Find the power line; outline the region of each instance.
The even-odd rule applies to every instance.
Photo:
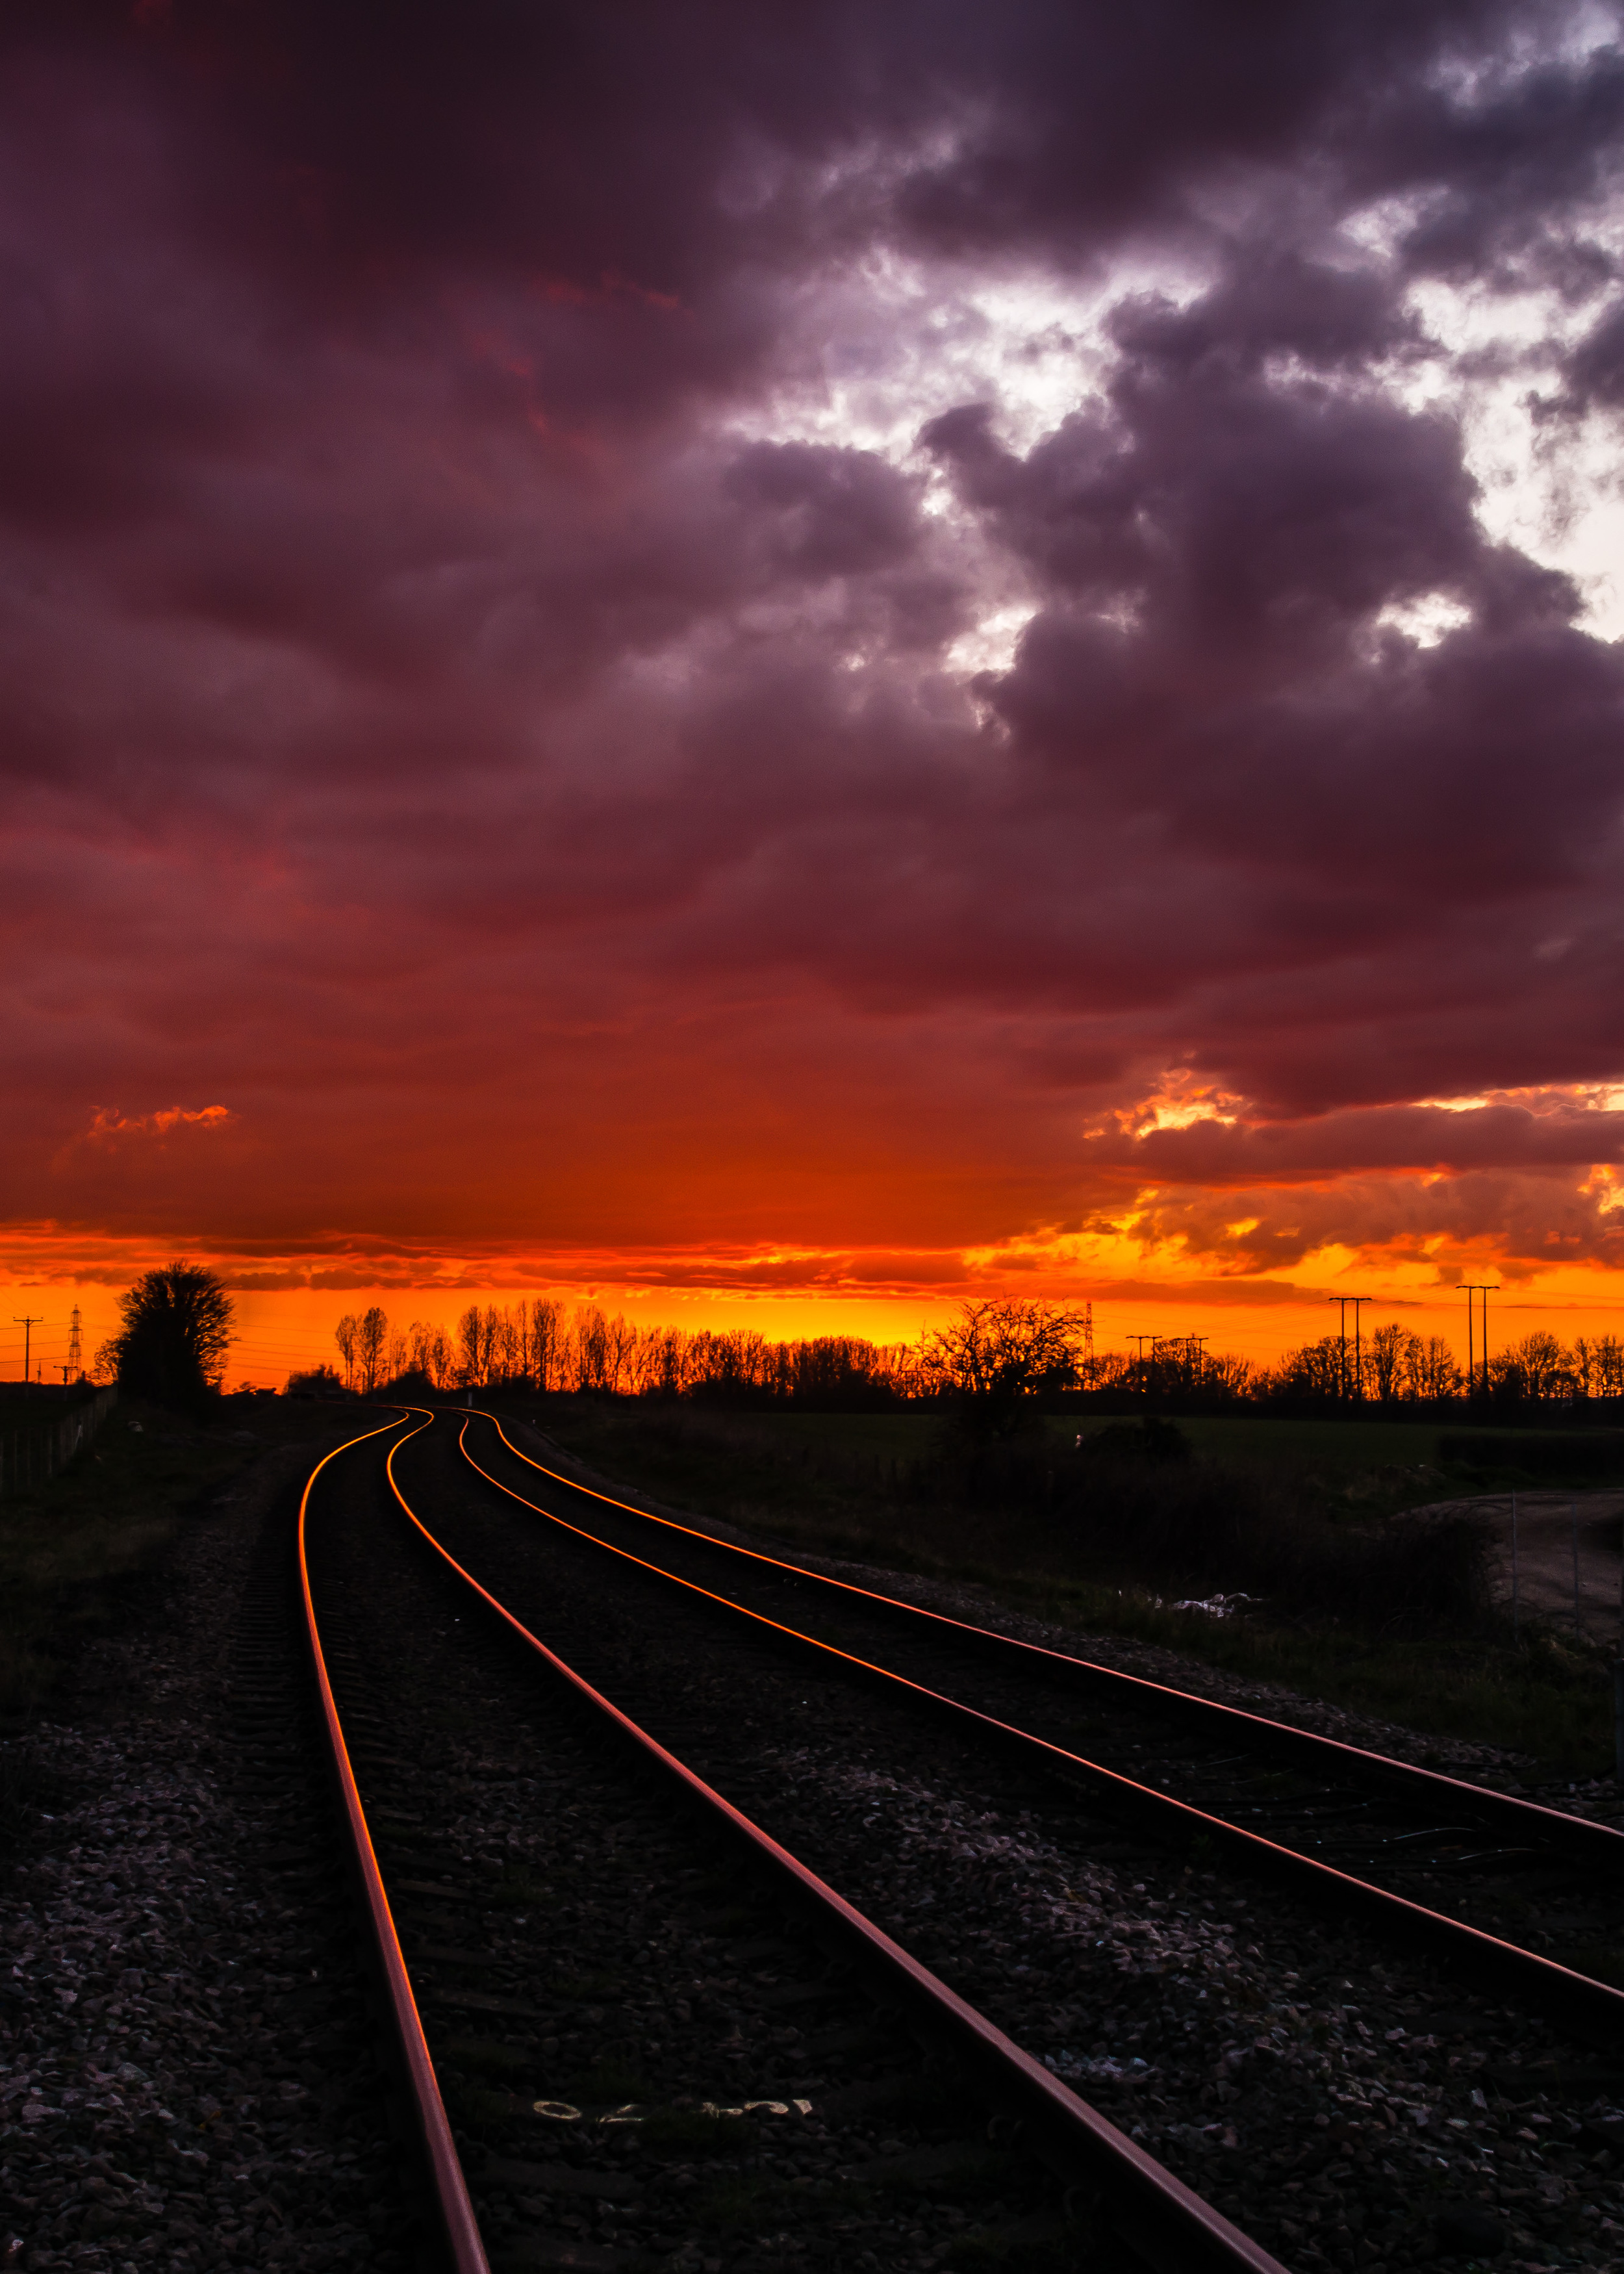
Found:
[[[1360,1336],[1360,1303],[1373,1303],[1377,1297],[1367,1294],[1357,1294],[1348,1298],[1353,1304],[1353,1376],[1361,1399],[1365,1395],[1365,1343]]]

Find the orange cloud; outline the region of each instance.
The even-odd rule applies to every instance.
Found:
[[[108,1141],[142,1136],[166,1137],[177,1128],[222,1129],[236,1118],[229,1109],[221,1103],[190,1110],[177,1105],[139,1116],[127,1116],[114,1109],[97,1108],[86,1136],[91,1141]]]

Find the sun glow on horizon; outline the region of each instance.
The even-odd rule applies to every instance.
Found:
[[[590,1266],[559,1270],[560,1259],[534,1258],[528,1271],[462,1269],[457,1278],[314,1272],[298,1284],[255,1284],[267,1277],[192,1248],[186,1260],[211,1261],[231,1290],[238,1322],[226,1379],[281,1387],[289,1372],[335,1360],[333,1329],[342,1314],[380,1305],[398,1329],[417,1321],[452,1330],[469,1304],[508,1306],[541,1297],[621,1314],[643,1329],[672,1324],[690,1331],[752,1329],[771,1341],[852,1334],[878,1344],[913,1343],[969,1299],[1006,1293],[1093,1307],[1096,1348],[1125,1350],[1138,1333],[1205,1336],[1210,1348],[1267,1363],[1326,1332],[1335,1296],[1351,1288],[1373,1299],[1367,1322],[1390,1318],[1465,1347],[1464,1300],[1457,1285],[1421,1258],[1391,1259],[1380,1270],[1356,1250],[1326,1250],[1312,1274],[1226,1278],[1104,1270],[1103,1261],[1143,1261],[1137,1250],[1111,1255],[1103,1242],[1055,1238],[930,1258],[915,1255],[913,1284],[868,1258],[871,1284],[861,1284],[862,1258],[829,1256],[823,1284],[722,1285],[707,1277],[704,1259],[666,1257],[665,1284],[647,1271],[649,1259],[592,1258]],[[1541,1327],[1566,1340],[1624,1329],[1624,1273],[1559,1266],[1520,1284],[1480,1261],[1461,1267],[1460,1278],[1492,1274],[1502,1285],[1492,1306],[1491,1331],[1500,1344]],[[47,1314],[33,1332],[33,1352],[47,1380],[60,1379],[71,1307],[80,1307],[86,1361],[116,1326],[119,1287],[175,1251],[155,1246],[117,1268],[105,1260],[94,1278],[51,1270],[45,1253],[6,1281],[20,1307]],[[19,1377],[23,1330],[0,1325],[0,1380]]]

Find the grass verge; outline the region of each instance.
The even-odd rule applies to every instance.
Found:
[[[258,1401],[246,1410],[228,1400],[203,1422],[123,1399],[73,1462],[49,1483],[0,1498],[0,1728],[19,1727],[41,1706],[83,1639],[116,1623],[127,1582],[155,1565],[175,1537],[187,1510],[273,1447],[296,1441],[318,1445],[367,1424],[286,1401]]]
[[[1264,1463],[1260,1422],[1245,1448],[1203,1444],[1183,1471],[1096,1476],[1091,1501],[1050,1492],[1051,1506],[982,1504],[933,1452],[930,1421],[919,1415],[745,1415],[556,1399],[538,1418],[560,1443],[636,1492],[723,1520],[785,1548],[849,1556],[888,1569],[978,1582],[1004,1600],[1082,1634],[1113,1635],[1160,1645],[1244,1677],[1279,1682],[1314,1698],[1386,1718],[1425,1734],[1490,1743],[1529,1754],[1542,1774],[1595,1775],[1612,1766],[1611,1701],[1605,1654],[1578,1638],[1533,1627],[1515,1641],[1483,1585],[1483,1545],[1463,1532],[1456,1540],[1391,1506],[1380,1485],[1365,1494],[1358,1472],[1309,1465],[1303,1425],[1288,1425],[1278,1464]],[[1265,1598],[1243,1615],[1214,1616],[1167,1599],[1244,1591]],[[1411,1596],[1402,1616],[1390,1609],[1408,1581]]]
[[[14,1725],[39,1706],[79,1641],[110,1623],[121,1583],[154,1563],[173,1537],[184,1505],[242,1465],[244,1450],[147,1407],[130,1403],[115,1408],[95,1439],[56,1479],[0,1501],[0,1721]]]

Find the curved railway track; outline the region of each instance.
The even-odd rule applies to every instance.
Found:
[[[495,2264],[942,2266],[975,2236],[1023,2265],[1253,2263],[1261,2243],[1296,2268],[1395,2266],[1510,2241],[1553,2265],[1594,2262],[1624,2235],[1611,2165],[1624,2150],[1624,2072],[1613,2046],[1587,2061],[1533,2020],[1527,1985],[1573,1976],[1519,1950],[1522,1974],[1440,2007],[1434,1962],[1373,1954],[1367,1928],[1304,1921],[1298,1894],[1244,1896],[1202,1834],[1169,1859],[1161,1830],[1101,1814],[1109,1781],[1065,1786],[1008,1749],[995,1766],[960,1701],[929,1722],[906,1688],[777,1632],[560,1526],[528,1517],[457,1454],[470,1418],[421,1415],[382,1463],[355,1450],[313,1493],[309,1594],[368,1833],[483,2233]],[[834,1600],[823,1579],[693,1534],[691,1553],[813,1598]],[[854,1964],[851,1926],[808,1919],[821,1877],[883,1930]],[[576,1982],[559,1962],[559,1936],[605,1961]],[[992,2105],[1004,2138],[992,2151],[965,2112]],[[1055,2117],[1084,2090],[1098,2112],[1077,2132]],[[589,2090],[643,2098],[623,2124]],[[728,1916],[746,1877],[765,1891],[749,1915]],[[675,1536],[621,1509],[629,1538]],[[861,1613],[891,1623],[893,1650],[907,1623],[883,1602]],[[1126,1783],[1165,1806],[1139,1759]],[[946,1980],[921,1991],[902,1952]]]
[[[463,2274],[493,2266],[941,2265],[974,2237],[1026,2265],[1272,2270],[1279,2263],[643,1729],[451,1557],[402,1486],[398,1466],[434,1417],[422,1414],[351,1441],[312,1472],[299,1510],[298,1554],[308,1643],[350,1854],[405,2102],[438,2209],[440,2255]],[[583,1941],[600,1954],[619,1960],[584,1975],[571,1970]]]
[[[1089,1792],[1094,1803],[1169,1844],[1222,1852],[1230,1868],[1279,1880],[1314,1906],[1344,1911],[1410,1949],[1423,1949],[1589,2042],[1608,2049],[1624,2042],[1624,1994],[1591,1969],[1623,1974],[1624,1837],[1609,1826],[977,1627],[650,1513],[565,1477],[523,1451],[495,1415],[487,1415],[508,1476],[470,1448],[466,1418],[458,1435],[465,1460],[492,1489],[719,1613],[751,1622],[782,1646],[844,1662],[848,1675],[909,1690],[921,1708],[976,1728],[982,1737]],[[1177,1742],[1145,1742],[1145,1724],[1177,1732]],[[1082,1696],[1091,1709],[1080,1721],[1069,1701]]]
[[[821,1590],[903,1630],[937,1638],[961,1652],[1095,1701],[1173,1719],[1224,1748],[1252,1747],[1304,1766],[1321,1778],[1346,1775],[1399,1794],[1429,1817],[1468,1811],[1483,1832],[1496,1834],[1513,1849],[1561,1856],[1612,1877],[1624,1879],[1624,1835],[1606,1826],[1389,1757],[951,1616],[781,1556],[774,1556],[595,1489],[527,1455],[507,1434],[501,1415],[482,1411],[508,1453],[580,1502],[712,1552],[721,1565],[753,1566],[758,1574]]]

